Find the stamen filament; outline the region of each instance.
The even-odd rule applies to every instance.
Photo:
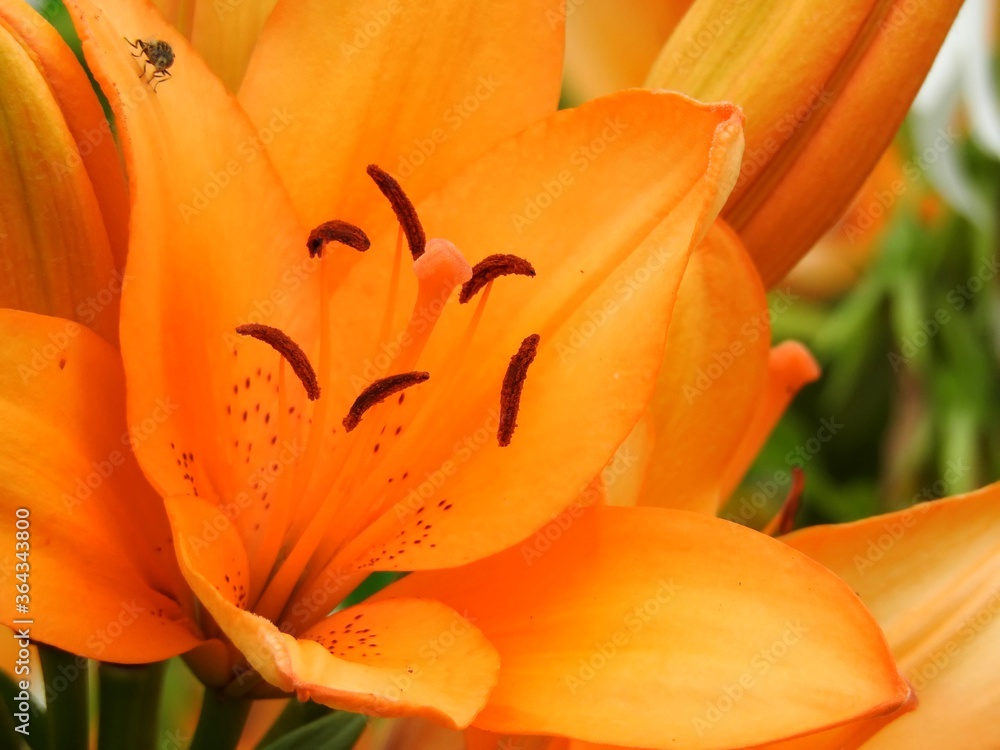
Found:
[[[455,289],[471,279],[472,269],[460,251],[451,243],[438,237],[428,241],[426,253],[412,265],[418,284],[418,293],[403,338],[407,343],[392,364],[392,371],[405,371],[414,370],[438,320],[445,310],[446,305]]]
[[[274,621],[285,605],[302,571],[303,543],[301,537],[296,538],[297,529],[293,523],[286,528],[284,544],[289,546],[286,557],[278,562],[261,594],[255,612]],[[307,504],[312,496],[309,491],[316,474],[315,468],[324,443],[327,415],[335,399],[328,398],[314,410],[312,424],[308,426],[305,452],[300,461],[303,471],[292,473],[292,497],[297,498],[296,515],[304,514],[311,518]],[[320,375],[328,384],[331,364],[331,347],[329,327],[330,275],[329,258],[320,268]],[[281,418],[285,418],[286,408],[282,403]]]
[[[379,335],[378,342],[388,342],[396,309],[396,300],[398,296],[402,261],[402,245],[404,234],[401,225],[397,234],[397,239],[388,289],[388,296]]]

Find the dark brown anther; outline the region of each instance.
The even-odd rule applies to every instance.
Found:
[[[396,179],[375,164],[370,164],[367,168],[367,172],[379,189],[388,200],[406,237],[413,260],[420,258],[425,253],[426,237],[415,208]]]
[[[395,393],[428,380],[430,376],[429,373],[418,371],[398,374],[374,381],[356,398],[347,415],[343,420],[343,425],[347,432],[352,431],[360,422],[365,412]]]
[[[312,230],[306,242],[310,257],[322,257],[322,253],[327,243],[335,241],[362,252],[368,250],[371,244],[369,239],[363,230],[356,226],[347,222],[339,220],[332,220],[318,226]]]
[[[539,334],[532,334],[523,340],[518,351],[511,359],[504,378],[501,392],[500,415],[497,437],[499,446],[504,447],[510,444],[516,426],[516,420],[519,409],[521,395],[528,368],[535,358],[540,338]]]
[[[474,266],[472,277],[462,286],[459,297],[459,302],[463,304],[468,302],[484,287],[490,282],[501,276],[508,275],[520,275],[534,277],[536,273],[530,262],[518,256],[510,254],[495,254],[486,257]]]
[[[316,374],[306,355],[294,341],[279,329],[261,324],[245,324],[237,327],[235,331],[241,335],[248,336],[267,343],[281,355],[290,365],[293,371],[302,383],[310,400],[317,400],[320,396],[320,388]]]

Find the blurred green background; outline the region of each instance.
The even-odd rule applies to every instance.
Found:
[[[876,206],[888,204],[881,231],[874,237],[851,239],[872,242],[857,281],[828,299],[811,299],[794,272],[780,287],[799,297],[780,315],[772,305],[774,342],[795,338],[810,347],[824,371],[819,381],[806,387],[794,401],[727,510],[733,511],[776,472],[789,469],[789,457],[803,447],[806,482],[797,526],[853,520],[909,506],[915,502],[968,491],[994,481],[1000,474],[1000,300],[997,281],[1000,260],[997,229],[1000,214],[1000,164],[965,133],[941,154],[915,139],[912,117],[894,145],[905,191],[899,196],[886,189],[862,196],[834,241],[842,245]],[[973,221],[940,197],[927,156],[953,159],[968,187],[987,209]],[[826,418],[843,426],[813,455],[806,447]],[[775,510],[779,497],[756,518],[757,525]],[[829,271],[819,264],[807,271],[818,276]]]

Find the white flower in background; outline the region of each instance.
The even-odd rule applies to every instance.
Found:
[[[912,108],[912,122],[917,153],[934,157],[925,159],[927,176],[945,199],[956,209],[982,227],[991,221],[991,208],[984,197],[978,192],[956,156],[953,136],[957,110],[961,106],[967,116],[971,137],[986,152],[1000,160],[1000,103],[993,66],[993,48],[996,35],[997,0],[966,0]]]

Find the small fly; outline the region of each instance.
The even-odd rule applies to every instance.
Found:
[[[170,44],[164,41],[154,39],[146,40],[139,39],[134,42],[124,38],[137,51],[132,57],[144,57],[143,64],[143,69],[138,77],[143,78],[146,74],[148,67],[153,67],[147,82],[152,84],[154,93],[159,83],[171,77],[171,73],[167,70],[173,65],[175,58],[173,50]]]

